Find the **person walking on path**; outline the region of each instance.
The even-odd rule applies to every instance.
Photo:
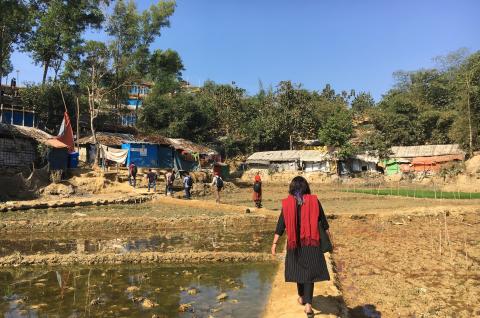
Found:
[[[216,203],[220,203],[220,193],[224,186],[224,184],[223,180],[220,176],[218,172],[215,172],[214,175],[211,185],[214,188]]]
[[[253,201],[254,201],[257,208],[261,208],[262,206],[262,202],[261,204],[262,198],[262,183],[261,178],[259,172],[257,172],[254,179],[253,192]]]
[[[173,171],[168,171],[165,176],[165,180],[166,184],[165,189],[165,195],[173,195],[173,185],[175,178],[175,170],[171,170]]]
[[[184,177],[183,182],[185,193],[185,198],[187,199],[191,199],[191,189],[193,185],[193,179],[187,171]]]
[[[148,174],[147,172],[147,174],[148,190],[148,192],[150,192],[150,188],[153,188],[153,192],[156,192],[156,187],[157,175],[155,172],[154,173],[150,167]]]
[[[137,171],[138,171],[137,167],[134,162],[131,162],[130,166],[129,164],[129,184],[135,188],[136,186],[136,181]]]
[[[305,306],[304,310],[308,317],[314,317],[312,306],[314,283],[320,281],[325,281],[330,279],[326,262],[321,245],[320,238],[320,231],[325,231],[331,242],[331,235],[329,231],[329,226],[324,212],[317,196],[311,194],[308,183],[302,176],[296,176],[290,183],[288,197],[282,201],[282,211],[278,220],[271,250],[272,255],[276,255],[276,248],[279,237],[287,230],[287,254],[285,260],[285,282],[297,282],[298,299],[298,303]]]

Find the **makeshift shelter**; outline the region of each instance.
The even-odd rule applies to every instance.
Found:
[[[384,161],[386,168],[386,174],[390,175],[402,172],[430,172],[434,173],[439,172],[442,166],[456,162],[463,161],[465,158],[465,153],[458,144],[449,144],[445,145],[429,145],[392,147],[390,159]]]
[[[28,167],[33,163],[42,164],[41,160],[46,158],[50,166],[50,170],[67,170],[68,156],[67,145],[59,141],[49,134],[36,128],[0,123],[0,168],[21,168]],[[41,156],[41,148],[45,150],[44,156]]]
[[[195,143],[191,141],[183,139],[178,139],[168,138],[170,145],[175,149],[174,156],[174,165],[175,169],[180,170],[192,171],[200,169],[201,167],[205,167],[221,161],[221,158],[218,152],[208,147],[201,145]]]
[[[442,156],[420,157],[414,158],[411,163],[409,171],[420,172],[425,172],[438,173],[444,165],[463,161],[466,157],[463,155],[446,155]]]
[[[279,172],[286,171],[290,171],[303,170],[307,172],[322,172],[329,173],[336,172],[336,164],[330,153],[316,150],[287,150],[283,151],[277,151],[257,152],[248,157],[246,161],[249,169],[267,169]]]
[[[358,154],[352,157],[345,160],[340,161],[339,170],[340,175],[344,175],[352,173],[371,172],[377,172],[378,168],[379,158],[368,154]]]
[[[135,138],[130,134],[117,133],[103,132],[96,132],[96,138],[98,143],[109,148],[116,149],[121,149],[124,141],[135,141]],[[89,135],[79,139],[78,142],[80,146],[79,153],[79,159],[87,163],[92,163],[94,162],[97,151],[93,136],[94,135]]]
[[[159,164],[158,145],[142,141],[130,141],[122,144],[122,149],[126,149],[128,151],[126,163],[127,166],[133,162],[137,167],[152,168],[157,168],[160,166]]]
[[[146,142],[157,145],[158,160],[158,164],[157,168],[161,168],[168,169],[174,168],[174,162],[175,152],[174,148],[170,144],[169,139],[160,135],[141,135],[136,137],[136,140]]]

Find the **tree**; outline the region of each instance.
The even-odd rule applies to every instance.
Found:
[[[170,25],[169,18],[174,12],[175,6],[175,1],[161,1],[142,12],[138,12],[135,2],[131,0],[127,3],[123,0],[116,1],[116,3],[106,29],[108,34],[113,38],[110,49],[112,53],[115,78],[114,86],[118,86],[122,83],[128,81],[141,81],[145,72],[148,71],[148,66],[150,59],[149,47],[153,42],[161,33],[161,29]],[[119,90],[114,97],[114,104],[119,105],[125,96],[125,91]]]
[[[15,46],[20,44],[25,40],[27,33],[30,29],[29,10],[27,3],[21,0],[0,0],[0,79],[0,83],[3,76],[11,72],[12,68],[10,61],[10,56]]]
[[[349,140],[352,136],[353,130],[352,118],[351,113],[347,110],[343,110],[339,109],[338,111],[334,113],[328,118],[326,122],[320,129],[318,133],[319,140],[325,145],[339,148],[344,146]]]
[[[460,106],[461,116],[464,112],[467,117],[468,129],[468,145],[469,153],[472,157],[476,145],[476,141],[479,131],[478,121],[480,120],[480,53],[477,53],[469,57],[459,70],[458,79],[460,98]]]
[[[79,46],[83,40],[81,37],[83,31],[88,27],[99,28],[104,19],[104,16],[99,6],[107,0],[83,0],[73,1],[51,0],[38,0],[33,7],[34,26],[24,47],[24,50],[30,52],[35,63],[43,64],[43,70],[42,83],[45,84],[49,68],[55,64],[57,73],[67,54],[71,54],[71,49]]]
[[[68,79],[74,82],[82,94],[87,97],[87,102],[90,121],[90,127],[93,139],[98,149],[98,143],[96,137],[95,120],[99,115],[101,108],[106,107],[106,98],[115,90],[122,86],[112,88],[109,82],[109,78],[111,74],[111,55],[105,43],[96,41],[87,41],[81,48],[77,48],[78,50],[76,59],[69,60],[66,66],[66,75],[68,75]],[[97,150],[97,155],[95,159],[94,165],[98,165],[98,157],[99,153]]]
[[[355,96],[351,104],[351,107],[354,112],[358,114],[362,114],[368,109],[375,107],[375,102],[370,93],[361,92],[361,93]]]

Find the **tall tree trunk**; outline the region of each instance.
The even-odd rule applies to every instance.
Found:
[[[49,67],[50,61],[48,58],[45,62],[44,60],[44,67],[42,81],[42,85],[44,85],[45,84],[48,71]]]
[[[472,118],[471,110],[470,97],[470,82],[471,78],[469,77],[466,82],[467,90],[466,98],[468,115],[469,131],[469,154],[471,158],[473,155],[473,137]]]

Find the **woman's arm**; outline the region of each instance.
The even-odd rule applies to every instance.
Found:
[[[280,236],[283,235],[283,234],[285,230],[285,224],[283,216],[283,212],[282,212],[279,217],[276,228],[274,238],[272,244],[271,251],[272,255],[276,255],[276,247]]]
[[[276,254],[276,249],[277,243],[279,239],[280,235],[276,234],[275,233],[272,245],[271,250],[272,255],[275,256]]]
[[[319,226],[322,226],[329,238],[332,245],[332,249],[334,247],[333,236],[329,230],[329,226],[328,221],[325,214],[322,206],[320,202],[318,202],[319,204]]]

